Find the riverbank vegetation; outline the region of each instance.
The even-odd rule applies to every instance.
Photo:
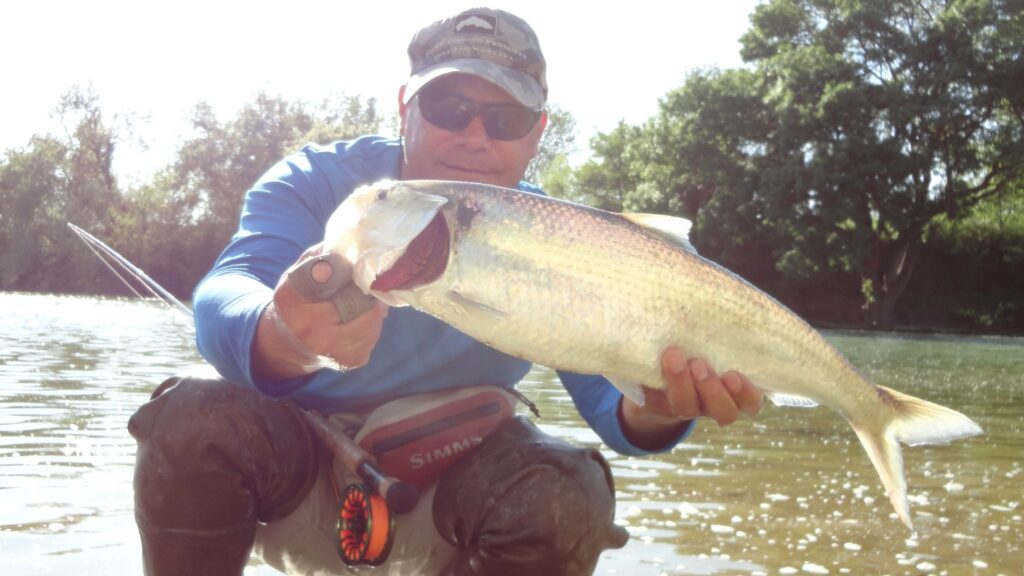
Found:
[[[574,167],[567,159],[576,147],[572,113],[554,106],[539,161],[530,170],[550,193],[608,209],[678,214],[695,221],[694,242],[703,254],[743,275],[818,325],[1014,333],[1024,333],[1024,90],[1024,10],[1019,0],[771,0],[756,8],[742,42],[743,68],[694,70],[679,87],[662,97],[659,114],[640,125],[622,125],[591,140],[589,161]],[[88,89],[71,88],[56,108],[65,133],[35,135],[23,146],[0,154],[0,290],[121,294],[123,289],[65,226],[70,220],[109,243],[173,292],[186,299],[234,231],[244,190],[271,164],[303,144],[394,131],[393,120],[382,118],[374,101],[345,95],[320,104],[293,102],[262,94],[228,120],[218,118],[205,102],[195,105],[191,137],[181,143],[172,162],[143,183],[122,184],[112,167],[122,137],[101,109],[99,97]]]

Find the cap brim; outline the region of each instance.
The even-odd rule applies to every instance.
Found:
[[[505,91],[522,105],[533,110],[540,110],[544,108],[545,98],[543,89],[537,80],[523,72],[478,59],[455,59],[433,66],[425,68],[412,75],[406,85],[404,98],[406,105],[417,92],[432,81],[444,76],[457,73],[474,75],[494,84]]]

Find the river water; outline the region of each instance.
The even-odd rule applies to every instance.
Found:
[[[632,532],[628,546],[604,554],[596,573],[625,575],[794,574],[1020,574],[1024,556],[1024,339],[886,335],[829,332],[825,335],[876,382],[959,409],[977,421],[987,433],[952,445],[906,448],[904,456],[916,536],[897,521],[860,443],[836,413],[826,408],[800,409],[767,407],[757,416],[724,428],[703,421],[688,441],[669,454],[642,458],[624,457],[603,449],[613,468],[617,486],[617,519]],[[132,473],[135,445],[125,428],[128,417],[162,379],[201,364],[188,328],[173,312],[151,302],[0,293],[0,556],[5,574],[121,575],[141,573],[140,550],[132,512]],[[601,447],[599,440],[585,427],[548,369],[536,368],[520,388],[541,407],[540,427],[569,441]],[[247,573],[264,576],[277,573],[254,559]]]

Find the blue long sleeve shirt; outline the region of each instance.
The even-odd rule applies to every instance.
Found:
[[[194,308],[199,352],[226,378],[252,385],[271,397],[290,397],[303,406],[327,413],[363,410],[392,399],[416,393],[483,384],[512,388],[530,370],[530,363],[494,350],[432,317],[409,307],[393,308],[384,321],[381,336],[366,366],[344,372],[322,369],[305,377],[278,383],[262,381],[251,372],[250,353],[260,313],[272,299],[273,289],[282,274],[309,246],[322,241],[326,224],[333,211],[356,187],[386,178],[398,179],[402,153],[400,141],[375,137],[365,137],[324,146],[308,146],[273,166],[246,194],[238,231],[194,293]],[[617,414],[622,395],[604,377],[557,372],[582,417],[610,448],[624,454],[648,453],[626,440]],[[520,190],[542,193],[538,188],[520,182]]]

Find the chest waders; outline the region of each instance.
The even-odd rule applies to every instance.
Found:
[[[623,546],[629,535],[614,523],[614,491],[608,465],[597,450],[575,447],[545,434],[521,416],[502,421],[485,439],[424,489],[415,507],[405,515],[388,514],[388,523],[394,522],[393,538],[379,539],[382,512],[370,489],[333,490],[332,478],[340,479],[337,487],[366,481],[335,463],[306,421],[305,412],[291,402],[269,399],[252,388],[219,379],[177,378],[166,381],[130,419],[129,430],[138,442],[134,485],[136,517],[142,542],[146,575],[228,576],[242,574],[254,546],[265,562],[289,573],[423,575],[591,575],[603,549]],[[367,509],[375,525],[356,526],[345,545],[352,559],[380,561],[377,566],[349,566],[339,559],[338,548],[345,536],[338,531],[339,501],[355,517]]]

